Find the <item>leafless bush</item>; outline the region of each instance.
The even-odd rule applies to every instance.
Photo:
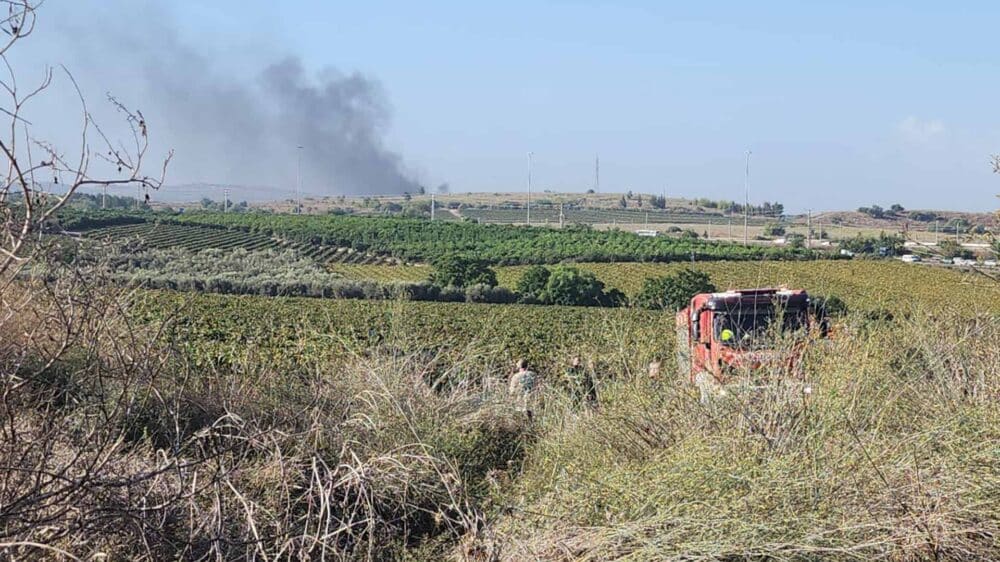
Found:
[[[457,536],[474,532],[482,518],[467,489],[471,479],[453,461],[470,444],[485,443],[480,426],[495,417],[465,389],[431,391],[409,367],[418,363],[356,362],[335,367],[313,364],[299,373],[273,372],[264,361],[240,363],[225,369],[205,367],[166,334],[171,319],[146,326],[129,309],[133,294],[102,277],[102,268],[79,269],[51,256],[46,230],[74,192],[85,186],[160,188],[168,156],[158,177],[143,173],[150,129],[142,113],[110,98],[129,129],[130,143],[121,145],[93,121],[81,94],[81,144],[73,157],[33,134],[23,108],[53,84],[52,70],[33,90],[20,90],[10,64],[8,77],[0,82],[9,99],[3,110],[10,123],[0,148],[9,170],[0,192],[3,231],[0,246],[0,530],[0,556],[16,558],[55,555],[84,558],[103,556],[125,559],[229,559],[278,558],[385,559],[396,550],[442,535]],[[0,0],[8,13],[0,25],[9,37],[0,57],[32,32],[39,2]],[[19,276],[31,262],[45,264],[43,276]],[[75,89],[72,74],[60,69]],[[93,170],[109,169],[107,178]]]
[[[120,292],[99,290],[100,285],[66,268],[41,280],[17,277],[30,260],[48,260],[43,230],[76,190],[87,185],[139,185],[156,189],[162,182],[141,173],[147,147],[147,126],[141,114],[114,102],[132,131],[134,147],[115,146],[93,121],[81,96],[81,140],[77,155],[72,158],[32,132],[31,123],[23,117],[25,107],[54,84],[51,68],[39,83],[25,90],[20,86],[8,58],[10,51],[33,32],[39,1],[7,0],[0,2],[7,13],[0,18],[0,26],[7,38],[0,51],[7,74],[0,82],[7,101],[0,108],[8,122],[0,142],[0,154],[6,160],[7,174],[0,188],[0,334],[0,459],[0,543],[11,545],[8,554],[36,552],[65,542],[70,536],[84,536],[100,528],[109,536],[124,533],[146,519],[151,505],[161,505],[182,491],[171,484],[178,463],[143,452],[143,446],[127,443],[120,420],[128,414],[140,377],[153,373],[152,357],[137,347],[113,346],[119,353],[106,353],[108,328],[114,324],[114,312],[123,296]],[[118,168],[115,177],[102,178],[89,171],[96,154]],[[88,142],[89,131],[97,130],[102,148],[96,151]],[[110,507],[130,516],[112,522],[107,516]],[[62,68],[67,79],[75,87],[71,73]],[[95,389],[100,389],[101,400],[92,400]],[[62,413],[72,404],[73,414]]]

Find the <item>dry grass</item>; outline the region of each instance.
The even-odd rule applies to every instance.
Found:
[[[1000,410],[1000,357],[995,348],[1000,329],[993,317],[970,320],[922,318],[875,326],[856,322],[826,347],[812,350],[804,374],[810,395],[781,385],[764,386],[750,393],[733,393],[704,407],[685,383],[654,388],[642,381],[624,380],[605,389],[600,413],[568,424],[551,422],[529,453],[527,466],[511,495],[511,514],[497,524],[494,546],[508,560],[886,559],[990,560],[1000,554],[1000,447]]]
[[[786,385],[769,373],[747,375],[724,396],[704,406],[686,380],[648,381],[636,368],[651,342],[634,340],[628,314],[618,316],[575,344],[586,357],[590,341],[621,341],[595,357],[601,395],[597,411],[579,408],[550,377],[531,423],[512,409],[504,392],[505,367],[489,339],[467,339],[457,348],[427,349],[426,335],[401,324],[372,349],[341,342],[338,353],[312,354],[309,346],[289,349],[298,360],[277,362],[253,346],[223,362],[195,362],[186,332],[136,324],[126,307],[132,295],[109,291],[89,280],[80,284],[19,286],[21,300],[9,293],[5,330],[44,329],[0,345],[4,383],[0,414],[0,552],[9,557],[168,559],[528,560],[817,559],[993,559],[998,554],[1000,473],[1000,361],[997,317],[911,314],[888,321],[851,315],[833,339],[809,349],[799,381]]]
[[[0,554],[23,559],[62,552],[83,559],[106,556],[118,559],[395,559],[411,549],[439,557],[449,542],[483,527],[487,473],[507,472],[523,454],[527,426],[482,379],[480,359],[470,352],[466,361],[431,369],[435,358],[404,352],[402,340],[348,354],[338,362],[302,361],[298,369],[277,371],[251,353],[224,368],[194,367],[181,347],[153,326],[133,326],[126,311],[113,308],[128,295],[116,294],[102,301],[93,292],[89,313],[72,323],[73,343],[48,366],[52,343],[46,338],[32,339],[27,346],[4,344],[0,350],[7,359],[0,413]],[[35,286],[36,298],[17,312],[18,317],[46,316],[59,325],[50,299]],[[473,384],[443,384],[439,380],[479,381]]]

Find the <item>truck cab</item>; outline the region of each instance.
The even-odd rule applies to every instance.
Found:
[[[805,290],[768,289],[748,289],[695,295],[687,306],[676,314],[677,346],[677,359],[679,371],[704,390],[707,385],[718,387],[727,383],[737,372],[772,367],[795,367],[801,354],[801,346],[778,350],[775,337],[797,334],[805,335],[826,331],[825,321],[811,314],[810,299]]]

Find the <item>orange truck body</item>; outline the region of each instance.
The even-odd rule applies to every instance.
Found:
[[[768,346],[773,340],[764,336],[776,328],[783,332],[798,331],[815,334],[816,329],[826,332],[825,320],[810,314],[810,299],[805,290],[771,289],[747,289],[695,295],[687,306],[676,314],[677,346],[677,360],[681,374],[689,376],[692,382],[701,385],[709,374],[709,381],[717,385],[727,384],[735,373],[764,368],[782,367],[794,371],[798,365],[802,349],[799,344],[789,349],[778,350]]]

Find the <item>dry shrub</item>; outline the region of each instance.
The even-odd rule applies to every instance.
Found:
[[[488,475],[508,471],[523,454],[527,428],[488,381],[493,365],[470,349],[464,361],[443,364],[430,355],[405,351],[410,335],[336,359],[303,360],[276,370],[252,352],[220,364],[194,362],[181,331],[170,329],[171,319],[156,325],[137,325],[127,306],[135,295],[89,278],[70,285],[56,277],[13,285],[25,298],[6,310],[4,328],[38,326],[38,330],[0,342],[3,389],[0,406],[0,553],[15,558],[62,552],[82,558],[104,555],[124,559],[393,559],[414,548],[436,558],[451,541],[483,528]]]

